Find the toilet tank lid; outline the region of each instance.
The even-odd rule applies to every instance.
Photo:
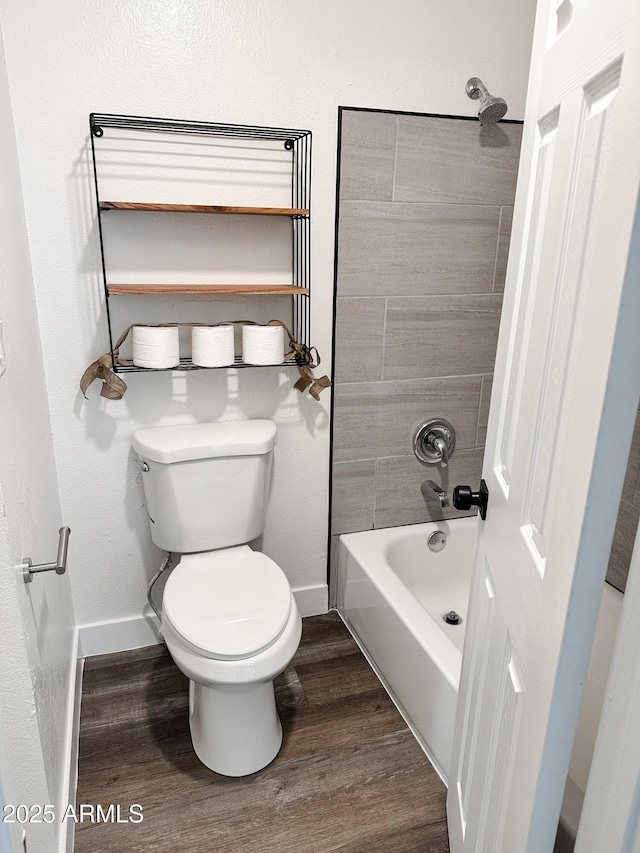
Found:
[[[147,428],[136,431],[133,437],[133,448],[141,456],[148,460],[166,464],[190,460],[223,457],[267,454],[276,445],[277,433],[276,425],[268,419],[256,420],[203,423]]]

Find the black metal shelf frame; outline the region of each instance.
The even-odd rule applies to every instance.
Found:
[[[311,254],[310,225],[311,201],[311,157],[312,131],[298,129],[217,123],[113,114],[90,113],[90,133],[102,275],[112,364],[114,372],[145,372],[145,368],[125,367],[117,364],[113,355],[114,341],[109,304],[110,296],[107,277],[102,222],[102,216],[109,211],[101,210],[100,185],[96,154],[96,144],[105,134],[106,128],[137,132],[154,132],[242,140],[282,142],[284,149],[291,153],[291,208],[306,209],[309,213],[291,216],[292,242],[292,282],[295,287],[308,288],[308,293],[295,294],[291,297],[293,305],[293,335],[298,342],[310,348],[310,276]],[[181,359],[180,366],[172,369],[177,370],[201,369],[189,360]],[[235,367],[254,367],[236,359]],[[297,364],[295,360],[286,364]]]
[[[222,369],[220,368],[207,368],[194,364],[189,358],[180,358],[180,363],[174,367],[164,368],[144,368],[133,365],[119,365],[117,371],[122,374],[127,373],[156,373],[164,371],[185,371],[209,369]],[[252,368],[264,366],[277,367],[288,367],[297,365],[297,361],[293,360],[289,361],[284,361],[274,365],[255,365],[244,362],[237,356],[232,364],[223,367],[244,368]]]

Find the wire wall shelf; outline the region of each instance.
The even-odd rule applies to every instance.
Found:
[[[187,297],[196,295],[256,297],[275,296],[290,297],[292,333],[298,343],[310,349],[310,239],[311,131],[287,128],[215,123],[99,113],[90,113],[90,134],[100,248],[102,285],[104,289],[109,340],[114,372],[146,372],[146,368],[119,365],[113,354],[115,336],[112,327],[111,297],[129,295]],[[135,216],[136,212],[175,215],[203,214],[217,216],[285,218],[290,220],[291,256],[290,281],[259,284],[209,284],[198,282],[158,283],[110,281],[106,260],[104,216]],[[284,151],[287,179],[290,184],[289,206],[275,206],[218,204],[214,198],[203,203],[180,203],[123,199],[103,196],[105,182],[104,167],[100,159],[101,147],[110,141],[115,144],[128,134],[134,142],[142,134],[167,134],[221,141],[226,146],[237,144],[240,154],[252,143],[271,146]],[[181,359],[175,370],[201,369],[188,359]],[[251,366],[236,358],[235,367]],[[282,363],[288,365],[298,363],[293,360]]]

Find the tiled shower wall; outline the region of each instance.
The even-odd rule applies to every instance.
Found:
[[[419,488],[424,479],[433,479],[449,492],[457,484],[479,485],[509,240],[522,128],[520,123],[503,123],[483,129],[477,121],[346,109],[342,111],[333,445],[332,534],[427,521],[462,514],[425,503]],[[440,415],[452,423],[457,433],[457,446],[448,468],[421,465],[411,451],[412,435],[421,422]]]
[[[449,492],[457,483],[479,484],[509,241],[522,126],[508,123],[482,129],[476,121],[343,109],[342,115],[333,444],[332,533],[334,543],[340,533],[441,519],[463,514],[426,504],[419,489],[423,479],[433,479]],[[640,413],[639,409],[607,576],[607,581],[623,592],[640,512]],[[421,465],[411,452],[411,439],[417,426],[436,415],[448,419],[457,431],[457,448],[447,469]]]

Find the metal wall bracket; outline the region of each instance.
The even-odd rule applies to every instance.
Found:
[[[59,529],[59,540],[57,558],[54,563],[49,563],[33,565],[30,557],[24,557],[22,567],[21,565],[24,583],[30,583],[33,579],[33,575],[40,572],[53,571],[60,575],[66,573],[66,566],[70,528],[65,526]]]

